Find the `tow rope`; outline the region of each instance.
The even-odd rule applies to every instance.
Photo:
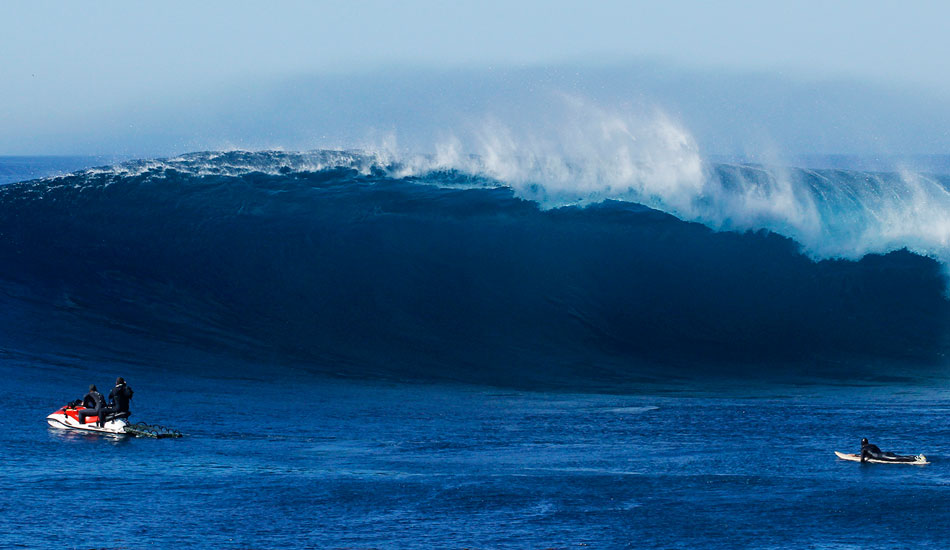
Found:
[[[125,433],[138,437],[165,438],[178,438],[182,437],[182,432],[160,425],[150,425],[143,422],[126,425],[124,428]]]

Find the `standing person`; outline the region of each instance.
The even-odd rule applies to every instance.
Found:
[[[126,383],[122,377],[117,377],[115,387],[110,391],[109,396],[110,404],[114,413],[129,413],[129,404],[134,392]]]
[[[78,411],[78,420],[80,424],[85,424],[86,417],[91,416],[98,416],[101,423],[102,419],[100,415],[103,411],[105,401],[101,393],[98,392],[96,386],[93,384],[89,386],[89,392],[83,398],[83,404],[84,409]]]

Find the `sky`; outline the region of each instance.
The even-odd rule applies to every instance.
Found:
[[[801,153],[946,153],[950,145],[950,72],[944,67],[950,51],[950,5],[936,2],[617,2],[517,1],[443,2],[406,0],[398,2],[100,2],[94,3],[6,2],[0,5],[0,154],[108,154],[155,155],[230,147],[302,149],[329,146],[357,146],[380,134],[398,134],[402,143],[417,146],[424,136],[474,117],[513,117],[512,124],[531,124],[527,117],[543,117],[553,97],[571,93],[604,109],[628,109],[631,104],[665,111],[691,131],[704,149],[717,154],[746,153],[758,147]]]

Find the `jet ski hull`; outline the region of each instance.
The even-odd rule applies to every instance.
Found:
[[[87,432],[98,433],[106,435],[121,436],[128,435],[125,430],[128,423],[127,419],[123,418],[109,420],[105,422],[103,426],[98,425],[98,417],[94,416],[86,417],[86,424],[80,424],[78,418],[78,413],[84,407],[70,408],[63,407],[57,411],[47,416],[48,425],[54,428]]]

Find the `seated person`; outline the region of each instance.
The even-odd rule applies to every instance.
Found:
[[[100,413],[105,414],[105,402],[102,394],[98,392],[94,384],[89,386],[89,392],[84,396],[82,405],[84,409],[78,411],[78,420],[80,424],[86,424],[85,419],[90,416],[98,416],[100,425],[103,423],[103,417]]]
[[[116,413],[129,413],[129,404],[134,392],[126,383],[122,377],[118,377],[115,386],[110,392],[109,399],[112,410]]]

